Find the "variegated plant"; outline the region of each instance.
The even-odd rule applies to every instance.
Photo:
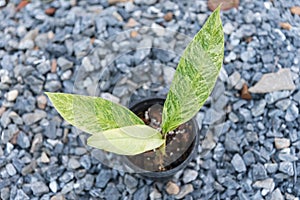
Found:
[[[224,46],[224,38],[222,24],[220,17],[220,6],[210,16],[202,28],[196,35],[185,50],[180,60],[166,100],[164,104],[163,111],[161,132],[144,124],[142,120],[128,109],[122,106],[98,97],[93,97],[60,93],[46,93],[56,109],[66,121],[78,128],[93,135],[87,141],[88,145],[101,149],[123,155],[134,155],[164,146],[166,135],[180,125],[193,118],[202,106],[210,94],[214,86],[223,62]]]

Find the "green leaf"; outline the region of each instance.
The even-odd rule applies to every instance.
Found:
[[[185,50],[179,62],[163,109],[163,118],[162,127],[163,133],[173,130],[193,117],[199,110],[209,96],[214,86],[220,70],[221,69],[224,55],[224,37],[221,19],[220,18],[220,5],[210,16],[200,31],[199,31]]]
[[[118,154],[125,155],[134,155],[142,153],[160,147],[164,142],[160,133],[160,132],[148,126],[144,125],[135,125],[133,126],[128,126],[120,128],[104,131],[105,132],[95,134],[88,138],[87,143],[89,145],[96,148],[101,149]]]
[[[52,93],[46,92],[47,95],[56,109],[65,120],[76,127],[82,130],[91,134],[94,134],[111,129],[140,124],[143,125],[144,123],[141,119],[128,109],[122,106],[104,99],[98,97],[94,97],[78,95],[71,94],[57,93]]]

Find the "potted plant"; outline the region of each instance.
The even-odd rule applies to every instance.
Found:
[[[130,110],[120,105],[98,97],[94,97],[60,93],[46,93],[56,109],[66,121],[78,128],[88,133],[93,134],[88,139],[87,144],[93,147],[118,154],[126,156],[125,162],[136,172],[143,172],[145,176],[154,177],[163,177],[170,176],[187,165],[192,158],[198,146],[198,128],[193,118],[208,98],[214,86],[223,62],[224,46],[224,38],[222,24],[220,17],[220,7],[218,7],[207,20],[203,27],[195,36],[183,53],[178,65],[166,99],[157,98],[147,99],[132,106]]]

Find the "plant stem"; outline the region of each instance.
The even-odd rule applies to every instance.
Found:
[[[159,170],[162,171],[165,169],[164,166],[164,157],[166,154],[166,135],[168,134],[164,134],[163,136],[164,140],[164,143],[161,145],[156,153],[156,155],[158,159],[159,166]]]
[[[165,153],[165,142],[159,149],[157,152],[159,166],[159,170],[162,171],[164,170],[164,158],[163,160]]]
[[[166,153],[165,149],[166,149],[167,135],[167,133],[162,133],[164,141],[163,145],[159,148],[159,151],[162,152],[163,155],[167,154]]]

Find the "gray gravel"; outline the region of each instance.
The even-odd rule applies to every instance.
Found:
[[[192,3],[180,1],[135,0],[116,4],[113,0],[64,1],[54,0],[49,2],[32,1],[18,12],[15,8],[21,0],[12,0],[0,10],[0,97],[0,191],[0,198],[4,200],[13,199],[21,200],[32,199],[132,199],[136,200],[147,199],[284,199],[293,200],[300,196],[300,119],[299,115],[300,99],[300,16],[291,13],[290,8],[294,6],[300,6],[299,2],[290,0],[266,1],[241,1],[238,8],[222,12],[225,37],[225,54],[224,65],[213,93],[196,117],[200,128],[200,143],[197,156],[186,169],[179,172],[170,180],[165,183],[143,179],[139,175],[126,173],[109,168],[100,162],[102,158],[98,151],[86,145],[87,134],[82,134],[63,120],[53,108],[43,92],[48,91],[73,93],[99,96],[127,106],[138,99],[155,95],[162,96],[166,95],[182,51],[188,43],[190,39],[201,27],[210,13],[205,0],[197,0]],[[274,91],[267,87],[261,94],[252,94],[252,100],[243,100],[239,93],[245,83],[252,88],[260,81],[264,74],[276,72],[283,68],[289,69],[289,83],[296,89],[290,90]],[[292,27],[289,31],[279,25],[283,22],[288,22]],[[52,16],[45,14],[45,10],[51,7],[56,9]],[[165,21],[164,17],[167,12],[172,12],[172,18]],[[281,87],[284,83],[277,82],[269,86]]]

